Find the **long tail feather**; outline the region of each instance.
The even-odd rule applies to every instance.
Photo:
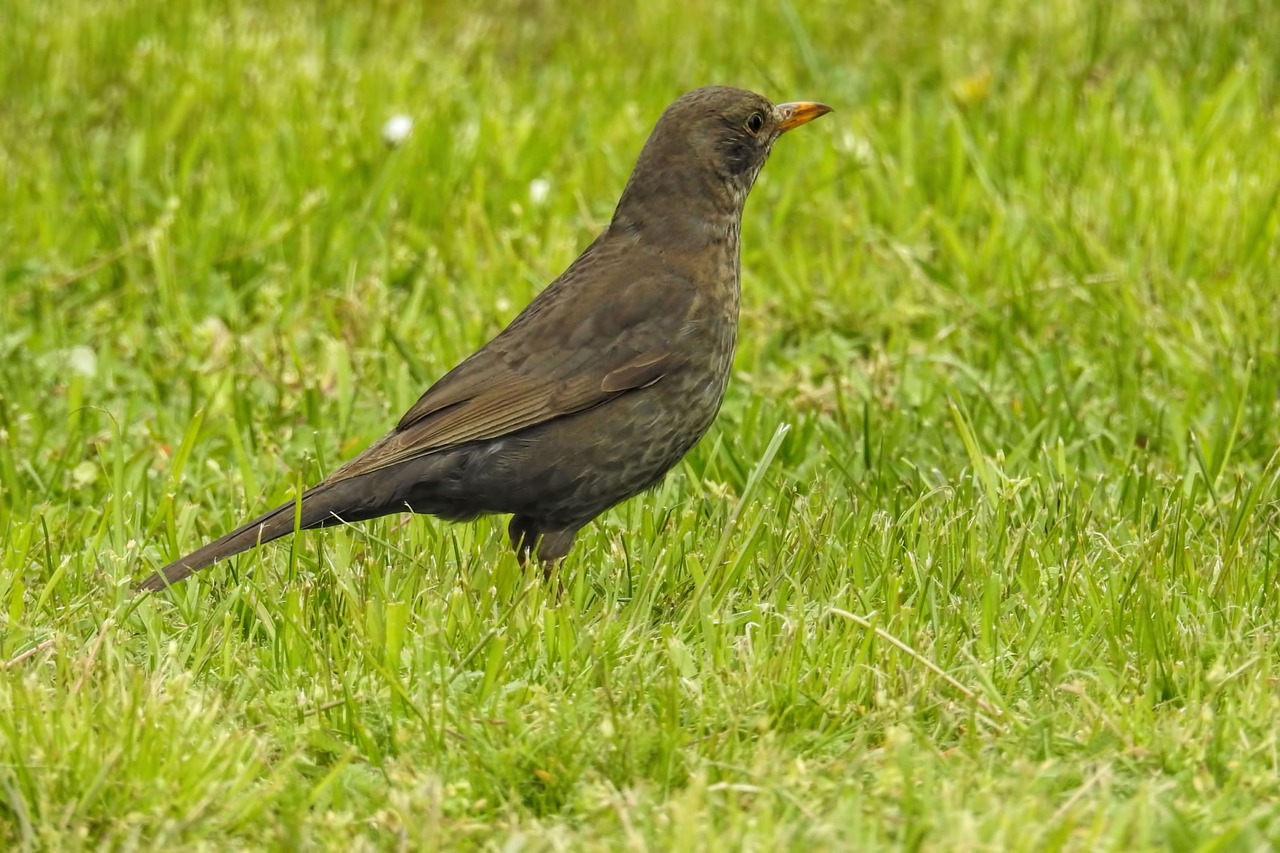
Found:
[[[137,591],[153,591],[162,589],[220,561],[292,533],[295,529],[295,501],[289,501],[239,527],[166,566],[137,585]],[[298,529],[314,528],[340,522],[341,507],[336,505],[339,491],[322,484],[304,494]]]

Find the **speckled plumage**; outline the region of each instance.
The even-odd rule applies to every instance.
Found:
[[[739,229],[745,200],[778,135],[829,111],[824,105],[806,102],[776,106],[755,93],[724,87],[707,87],[688,93],[666,109],[645,145],[608,227],[559,278],[542,291],[500,334],[433,385],[389,433],[303,495],[299,528],[307,529],[408,511],[459,521],[491,513],[511,513],[510,536],[521,559],[535,549],[539,560],[550,566],[569,552],[578,529],[602,512],[656,484],[708,430],[723,400],[734,352],[739,302]],[[214,563],[294,531],[295,503],[290,501],[163,568],[139,586],[158,590]]]

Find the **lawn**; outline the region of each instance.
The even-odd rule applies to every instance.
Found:
[[[1221,0],[697,3],[289,3],[9,0],[0,10],[0,714],[0,849],[765,849],[1256,850],[1280,838],[1280,42],[1280,6]],[[159,594],[135,597],[131,586],[161,565],[314,482],[384,432],[433,380],[496,333],[603,228],[652,122],[681,92],[714,81],[832,105],[837,112],[780,140],[745,210],[740,343],[728,399],[713,430],[657,490],[614,509],[583,531],[556,587],[516,565],[499,517],[461,526],[401,516],[281,540]],[[403,145],[384,144],[383,123],[401,113],[415,122]]]

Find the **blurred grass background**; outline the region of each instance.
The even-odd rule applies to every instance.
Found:
[[[1268,2],[652,3],[633,8],[581,3],[14,2],[0,13],[0,647],[0,845],[32,847],[589,848],[1265,849],[1279,832],[1277,785],[1280,341],[1278,60],[1280,9]],[[161,596],[133,599],[132,581],[319,477],[383,432],[430,382],[496,332],[600,230],[657,115],[678,94],[709,82],[828,102],[838,111],[779,143],[746,209],[742,330],[734,383],[717,427],[656,493],[618,508],[584,531],[559,598],[522,574],[505,548],[501,519],[460,526],[396,518],[267,547]],[[378,134],[394,114],[413,117],[413,134],[394,150]]]

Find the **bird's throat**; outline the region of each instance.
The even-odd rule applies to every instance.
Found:
[[[741,205],[733,205],[678,202],[667,204],[625,205],[620,203],[610,224],[610,229],[613,233],[626,236],[637,243],[650,243],[672,249],[690,252],[704,252],[710,247],[718,247],[736,257],[740,231]]]

